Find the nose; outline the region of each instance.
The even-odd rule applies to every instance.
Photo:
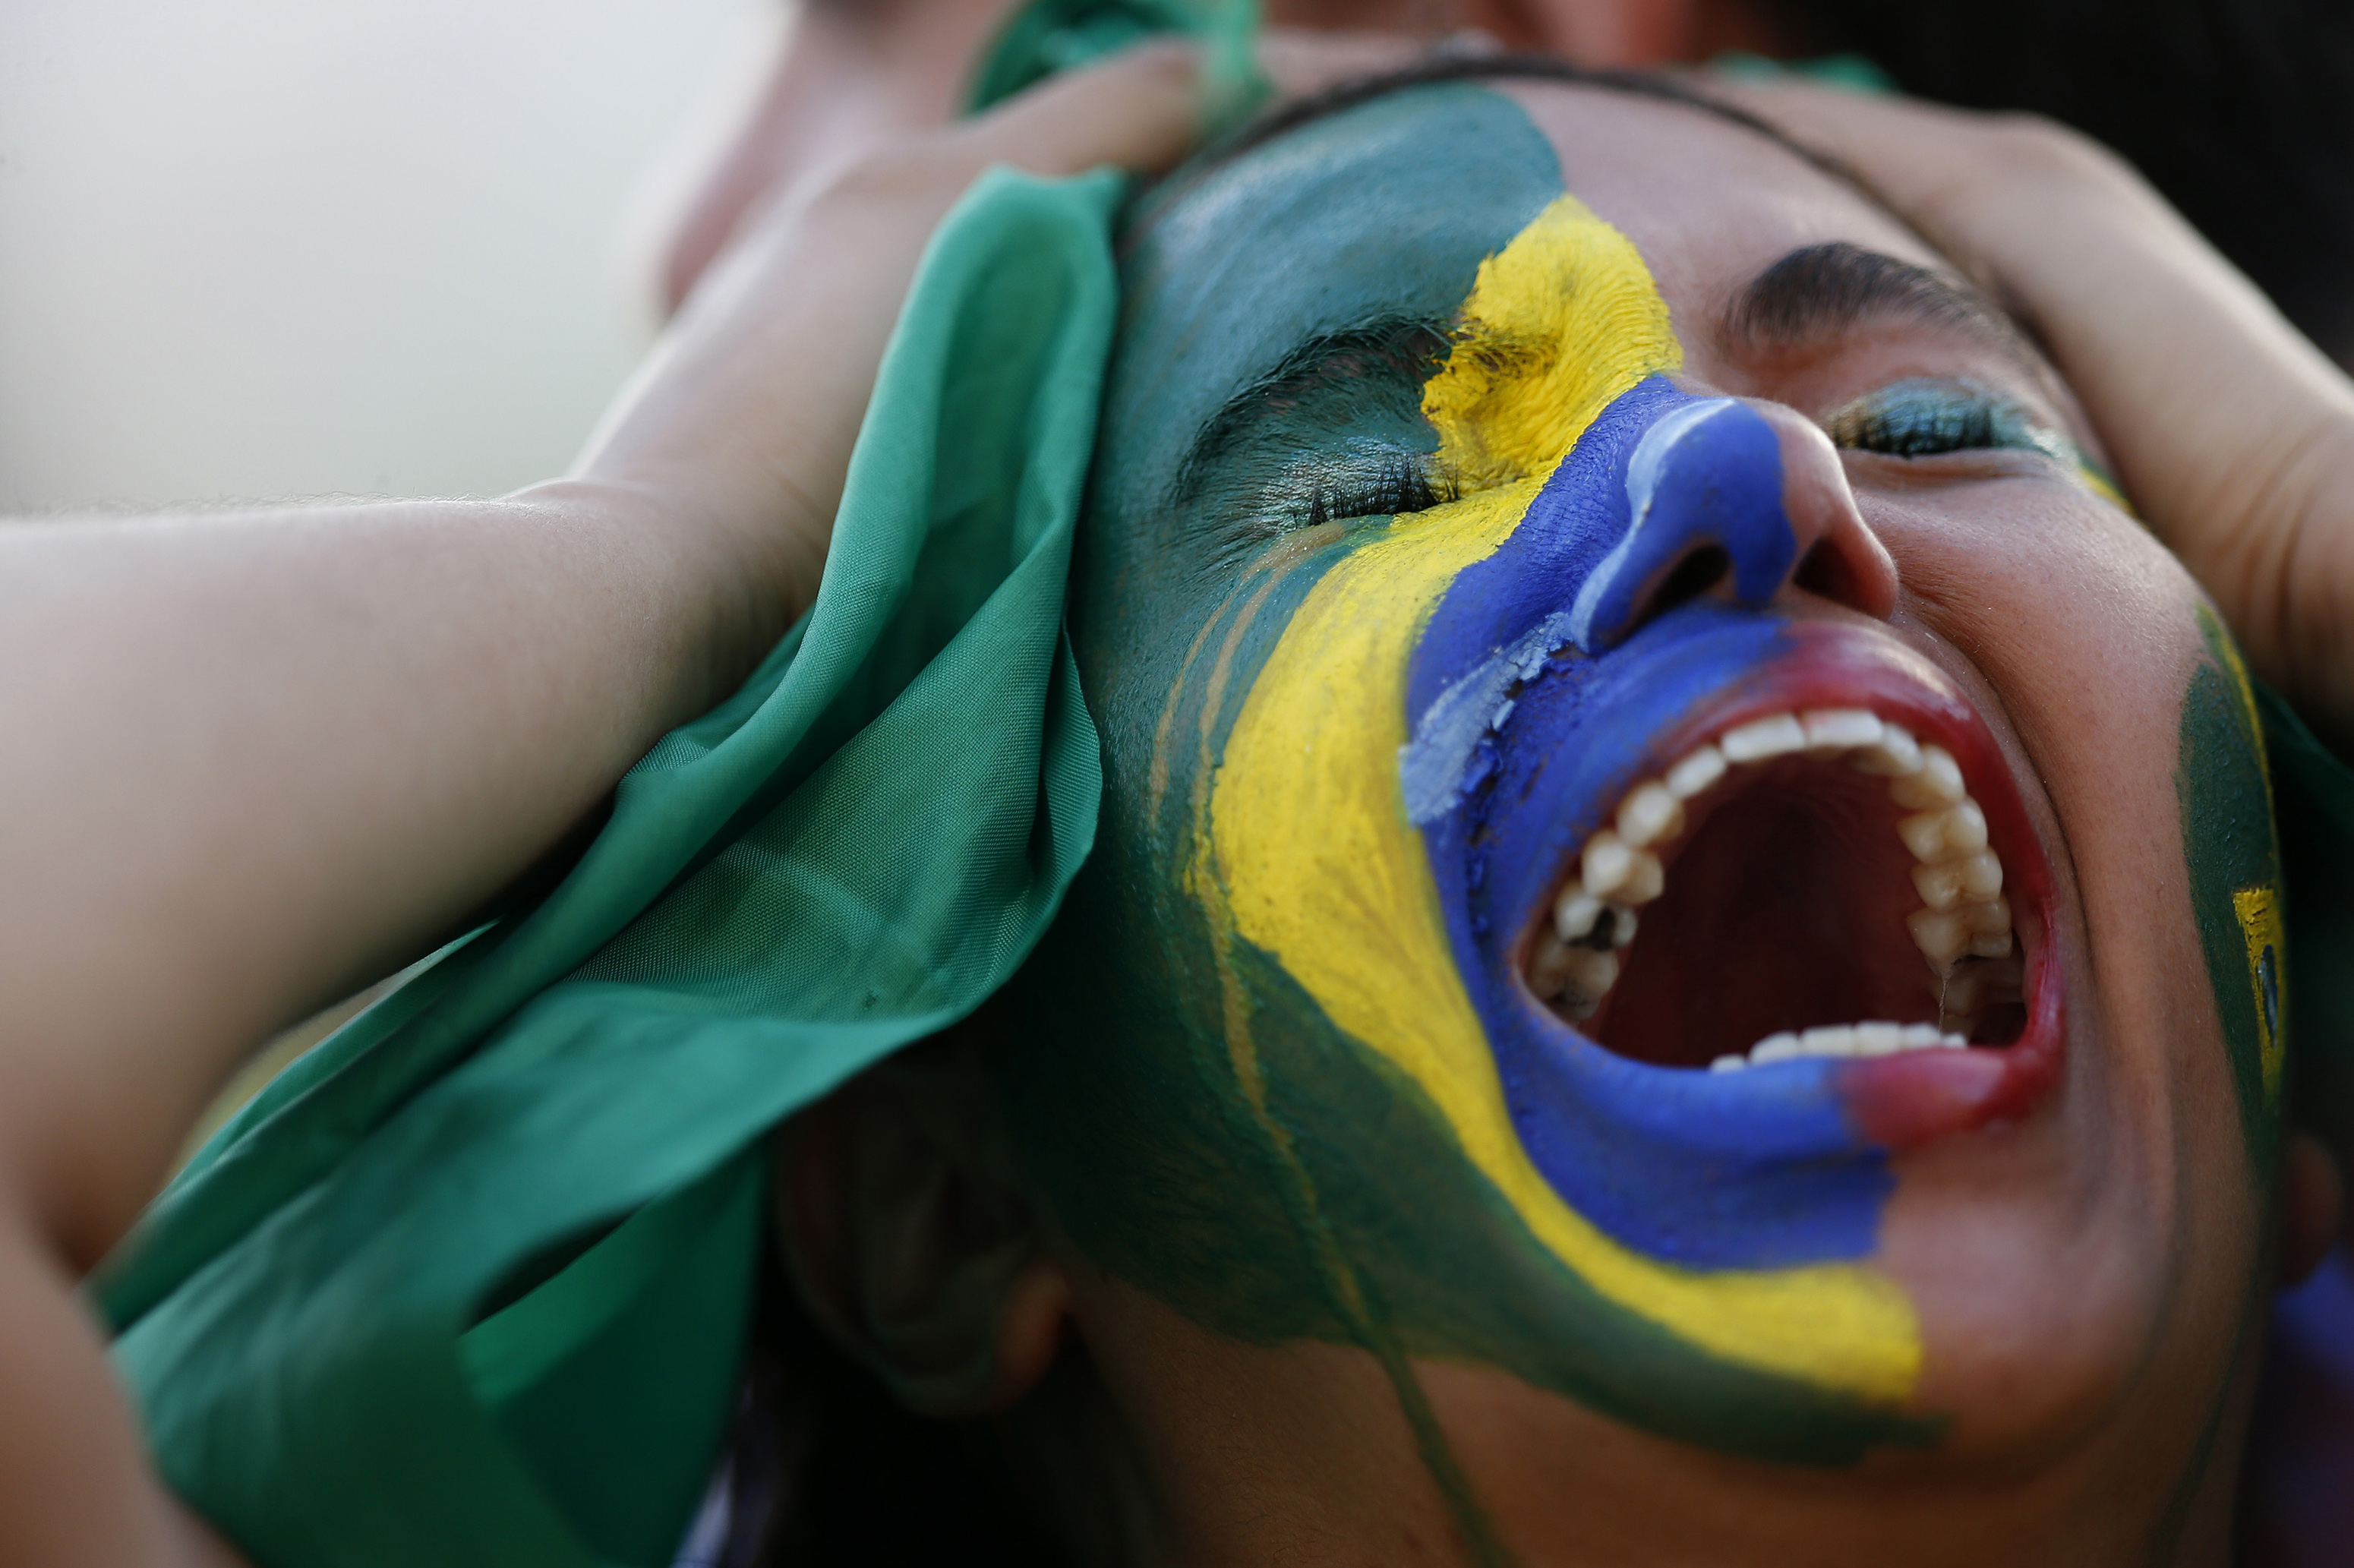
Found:
[[[1647,429],[1628,459],[1625,484],[1629,523],[1626,533],[1586,578],[1571,610],[1570,638],[1589,654],[1615,646],[1659,613],[1706,593],[1760,609],[1790,593],[1811,593],[1882,620],[1893,613],[1898,577],[1887,551],[1861,518],[1836,451],[1819,429],[1787,405],[1720,397],[1679,403]]]

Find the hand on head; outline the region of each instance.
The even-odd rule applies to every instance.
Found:
[[[205,1094],[253,1037],[457,922],[553,842],[659,735],[722,695],[811,599],[878,362],[929,235],[983,168],[1165,170],[1197,139],[1199,94],[1191,51],[1161,44],[1059,78],[974,120],[945,122],[954,73],[917,73],[911,92],[827,141],[739,147],[676,252],[673,328],[570,479],[508,499],[9,533],[0,602],[0,708],[13,716],[11,887],[0,921],[18,972],[0,1027],[0,1557],[176,1562],[207,1539],[176,1527],[69,1281],[122,1233]],[[1478,502],[1423,472],[1427,336],[1445,337],[1479,270],[1570,182],[1651,258],[1694,376],[1769,408],[1790,473],[1836,501],[1861,473],[1870,525],[1907,582],[1899,630],[2028,736],[2001,766],[2056,799],[2097,927],[2142,933],[2152,887],[2174,888],[2172,765],[2184,668],[2206,668],[2188,620],[2196,595],[2156,548],[2005,422],[2048,391],[1999,334],[1840,330],[1844,380],[1706,327],[1728,291],[1755,293],[1776,260],[1870,239],[1924,278],[1940,259],[1782,153],[1683,107],[1531,88],[1456,144],[1433,150],[1445,93],[1378,158],[1338,142],[1224,214],[1255,222],[1262,253],[1218,289],[1142,291],[1146,364],[1107,405],[1103,471],[1129,485],[1098,518],[1076,630],[1092,703],[1111,715],[1115,806],[1161,796],[1135,748],[1197,673],[1172,662],[1241,557],[1215,542],[1251,495],[1270,571],[1355,547],[1394,515]],[[2137,503],[2223,605],[2264,671],[2354,730],[2354,519],[2344,515],[2354,393],[2127,173],[2050,128],[1783,89],[1747,99],[1860,169],[1920,228],[1985,268],[2043,333]],[[1082,1261],[971,1109],[960,1065],[951,1058],[878,1075],[804,1123],[788,1167],[789,1246],[820,1319],[920,1410],[949,1416],[997,1409],[1046,1372],[1066,1319],[1090,1323],[1106,1366],[1191,1419],[1217,1372],[1274,1459],[1302,1409],[1353,1438],[1351,1398],[1389,1411],[1373,1364],[1237,1352]],[[2094,1256],[2070,1227],[2099,1205],[2054,1191],[1999,1225],[1939,1222],[1994,1202],[1962,1161],[1924,1158],[1890,1232],[1931,1321],[1936,1399],[1956,1405],[2061,1325],[2078,1324],[2073,1384],[2035,1364],[2034,1388],[2105,1388],[2120,1316],[2191,1294],[2139,1288],[2192,1253],[2118,1221],[2115,1266],[2059,1279],[2044,1264]],[[1441,1376],[1455,1425],[1534,1520],[1563,1502],[1543,1459],[1625,1434],[1535,1386]],[[2180,920],[2175,948],[2088,942],[2131,1040],[2198,1030],[2204,969]],[[2120,1146],[2169,1063],[2221,1074],[2204,1034],[2120,1061],[2105,1138],[2059,1139],[2047,1120],[2012,1188],[2085,1165],[2084,1195],[2136,1194],[2089,1164],[2103,1141]],[[1291,91],[1396,63],[1413,46],[1387,37],[1273,36],[1267,62]],[[1776,592],[1813,620],[1891,639],[1889,596],[1803,567]],[[2291,1267],[2315,1255],[2335,1199],[2325,1160],[2291,1154],[2280,1254]],[[1126,987],[1072,1060],[1097,1072],[1143,1017],[1131,963],[1094,967]],[[1318,1159],[1393,1122],[1357,1117],[1309,1076],[1292,1114],[1332,1118]],[[1140,878],[1139,950],[1165,962],[1185,895]],[[1336,342],[1319,290],[1359,268],[1373,336]],[[1250,363],[1207,369],[1178,307],[1235,322]],[[1986,435],[1931,452],[1821,440],[1860,408],[1857,430]],[[1630,948],[1626,998],[1686,994],[1677,959]],[[1391,1261],[1459,1328],[1437,1243]],[[1956,1266],[1952,1236],[2009,1238],[2016,1276]],[[1912,355],[1953,371],[1944,404],[1904,402]],[[1399,1517],[1449,1529],[1437,1494],[1400,1493]],[[2221,1236],[2248,1205],[2235,1189],[2192,1217]],[[1388,1168],[1394,1139],[1333,1177],[1335,1192]],[[2216,1351],[2212,1324],[2168,1321],[2166,1345]],[[1652,1498],[1662,1529],[1697,1517],[1681,1485]],[[2151,1169],[2210,1168],[2147,1129]],[[1366,777],[1391,789],[1400,746],[1384,730]],[[1730,589],[1659,605],[1698,627]],[[1318,648],[1294,661],[1311,697],[1336,665]],[[1295,493],[1299,452],[1320,453],[1331,482]],[[1376,187],[1405,167],[1413,201],[1375,211]],[[1234,665],[1238,695],[1274,655],[1263,641]],[[1472,1213],[1490,1192],[1437,1153]],[[1757,1508],[1792,1502],[1780,1472],[1761,1472]],[[1378,1489],[1330,1487],[1345,1523]],[[2017,1399],[1972,1416],[2002,1439]],[[1236,1540],[1264,1542],[1263,1520],[1237,1505]],[[1338,1049],[1294,1064],[1311,1075],[1357,1060]],[[1188,265],[1226,266],[1223,231]],[[1323,992],[1329,1012],[1388,980]],[[2056,392],[2046,434],[2079,424]],[[1423,1474],[1401,1425],[1394,1468]],[[1266,980],[1270,1008],[1308,995]]]
[[[814,596],[852,447],[908,282],[940,217],[991,164],[1064,175],[1107,164],[1153,171],[1178,159],[1196,137],[1195,63],[1186,48],[1157,46],[1055,80],[976,120],[901,139],[759,213],[622,398],[572,476],[498,500],[417,501],[13,525],[0,536],[0,709],[10,715],[0,929],[12,979],[0,991],[0,1561],[51,1563],[211,1562],[222,1552],[157,1481],[77,1284],[136,1219],[206,1104],[257,1041],[477,924],[482,905],[552,849],[661,736],[732,692]]]
[[[1854,171],[1952,258],[1982,272],[2036,332],[2083,402],[2135,507],[2213,596],[2259,674],[2279,685],[2326,736],[2342,747],[2354,736],[2354,385],[2118,156],[2050,120],[1990,114],[1801,85],[1708,81],[1707,90],[1743,104]]]

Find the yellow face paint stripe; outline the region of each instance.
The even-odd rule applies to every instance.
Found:
[[[1574,197],[1564,196],[1553,203],[1502,251],[1480,264],[1447,360],[1425,388],[1422,409],[1439,436],[1438,464],[1464,493],[1548,473],[1604,408],[1647,376],[1678,369],[1682,360],[1666,307],[1633,243]]]
[[[2233,894],[2234,910],[2244,938],[2249,977],[2260,1040],[2259,1055],[2267,1108],[2278,1109],[2285,1046],[2278,1025],[2278,1001],[2285,989],[2285,938],[2276,890],[2268,885],[2238,889]],[[2267,998],[2263,961],[2269,952],[2273,965],[2273,996]]]
[[[1532,1162],[1515,1133],[1484,1033],[1457,969],[1421,839],[1406,818],[1397,779],[1409,657],[1430,614],[1459,572],[1492,553],[1519,524],[1547,475],[1600,411],[1644,378],[1680,363],[1666,310],[1634,246],[1573,198],[1562,197],[1479,270],[1453,352],[1425,390],[1424,408],[1440,435],[1440,461],[1469,494],[1389,527],[1332,567],[1307,595],[1254,683],[1227,740],[1212,802],[1209,846],[1224,899],[1204,901],[1214,917],[1277,959],[1339,1027],[1407,1073],[1447,1118],[1470,1162],[1505,1196],[1541,1242],[1601,1293],[1720,1358],[1893,1404],[1912,1392],[1921,1362],[1918,1327],[1908,1298],[1884,1276],[1853,1265],[1705,1274],[1665,1265],[1624,1248],[1568,1207]]]
[[[2268,946],[2274,956],[2275,1001],[2285,991],[2285,938],[2277,888],[2269,885],[2238,889],[2233,894],[2234,911],[2243,933],[2259,1033],[2259,1057],[2267,1107],[2278,1109],[2285,1043],[2277,1025],[2276,1008],[2267,1007],[2259,964]],[[2241,709],[2269,801],[2274,791],[2268,748],[2263,742],[2264,727],[2251,677],[2236,642],[2207,609],[2200,617],[2212,621],[2207,641],[2219,656]]]

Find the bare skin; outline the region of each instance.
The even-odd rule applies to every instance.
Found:
[[[504,499],[16,526],[0,535],[0,707],[12,720],[0,770],[12,807],[0,833],[0,1561],[60,1564],[222,1563],[234,1558],[157,1485],[75,1283],[117,1240],[158,1184],[188,1127],[241,1056],[274,1030],[409,959],[546,851],[659,736],[728,691],[810,599],[873,372],[922,245],[949,203],[992,162],[1060,175],[1102,164],[1163,167],[1194,135],[1193,65],[1185,50],[1161,48],[1060,81],[983,121],[885,148],[816,192],[765,212],[701,288],[572,476]]]
[[[2125,489],[2150,524],[2215,598],[2258,673],[2280,685],[2342,748],[2354,735],[2354,385],[2122,162],[2089,140],[2035,117],[1990,115],[1798,86],[1756,89],[1726,86],[1722,90],[1860,173],[1948,254],[1981,269],[2029,320],[2092,413]]]
[[[2223,1563],[2255,1338],[2239,1330],[2266,1285],[2311,1266],[2335,1224],[2335,1170],[2317,1144],[2296,1142],[2285,1197],[2273,1210],[2244,1155],[2189,921],[2151,922],[2151,908],[2189,908],[2173,779],[2196,588],[2146,533],[2064,471],[1997,450],[1917,458],[1830,449],[1812,423],[1869,388],[1915,376],[1959,376],[2006,389],[2092,443],[2091,423],[2032,352],[1935,322],[1878,316],[1765,344],[1719,324],[1748,279],[1793,248],[1839,239],[1935,268],[1943,262],[1890,217],[1766,141],[1689,111],[1590,90],[1509,87],[1552,139],[1569,185],[1639,246],[1678,323],[1691,387],[1753,397],[1814,438],[1804,453],[1785,443],[1792,516],[1839,514],[1869,542],[1834,588],[1785,589],[1789,614],[1889,628],[1964,685],[1995,727],[2067,888],[2055,936],[2072,971],[2067,1083],[2032,1116],[1928,1143],[1903,1156],[1877,1257],[1920,1309],[1926,1354],[1917,1407],[1951,1419],[1930,1451],[1879,1453],[1852,1470],[1802,1471],[1661,1440],[1491,1367],[1425,1361],[1416,1370],[1469,1490],[1517,1561],[1533,1565],[1668,1562]],[[926,1415],[989,1414],[1038,1469],[1076,1470],[1058,1496],[1127,1496],[1119,1562],[1477,1561],[1371,1355],[1322,1344],[1248,1345],[1218,1338],[1098,1266],[1056,1226],[1054,1202],[999,1150],[972,1093],[943,1094],[911,1065],[811,1115],[797,1130],[781,1212],[798,1277],[834,1336]],[[1044,1375],[1064,1345],[1119,1420],[1119,1444],[1076,1440],[1067,1389]],[[960,1238],[960,1215],[994,1213],[985,1249]],[[1170,517],[1161,547],[1183,559],[1184,519]],[[1140,1007],[1159,1005],[1148,980],[1131,980]],[[1096,698],[1118,703],[1116,660]]]
[[[1001,159],[1053,174],[1108,161],[1151,168],[1180,153],[1193,129],[1189,67],[1162,54],[1070,80],[970,129],[894,148],[812,195],[755,217],[575,476],[494,503],[443,503],[11,529],[0,541],[0,701],[11,715],[0,932],[11,958],[0,1056],[0,1559],[61,1563],[218,1563],[236,1560],[157,1486],[73,1285],[135,1216],[206,1098],[257,1038],[417,951],[545,851],[657,736],[722,693],[809,598],[871,371],[925,235],[980,165]],[[2240,496],[2252,543],[2213,542],[2214,561],[2256,560],[2228,605],[2261,664],[2328,704],[2327,620],[2299,600],[2273,650],[2246,616],[2334,565],[2350,503],[2323,480],[2354,440],[2344,388],[2304,369],[2284,379],[2277,416],[2136,461],[2110,440],[2138,503],[2197,563],[2202,499]],[[2115,286],[2083,303],[2126,333],[2133,300],[2202,298],[2209,355],[2263,384],[2286,362],[2273,329],[2214,276],[2120,239]],[[1025,1367],[1066,1282],[1023,1272],[1026,1307],[989,1319]],[[2166,413],[2153,381],[2082,387],[2103,433]],[[2290,503],[2245,477],[2288,457]],[[2039,314],[2031,261],[1999,270]],[[2125,226],[2124,198],[2091,212]]]

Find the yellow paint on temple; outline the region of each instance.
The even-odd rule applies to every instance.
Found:
[[[2244,938],[2247,963],[2260,1038],[2260,1061],[2267,1107],[2278,1109],[2285,1050],[2279,1004],[2285,992],[2286,949],[2279,892],[2269,885],[2236,890],[2232,905]]]
[[[1481,263],[1448,358],[1425,387],[1422,409],[1439,436],[1438,466],[1463,493],[1548,473],[1603,408],[1649,375],[1674,370],[1682,363],[1667,308],[1633,243],[1572,196],[1555,199],[1500,252]]]

